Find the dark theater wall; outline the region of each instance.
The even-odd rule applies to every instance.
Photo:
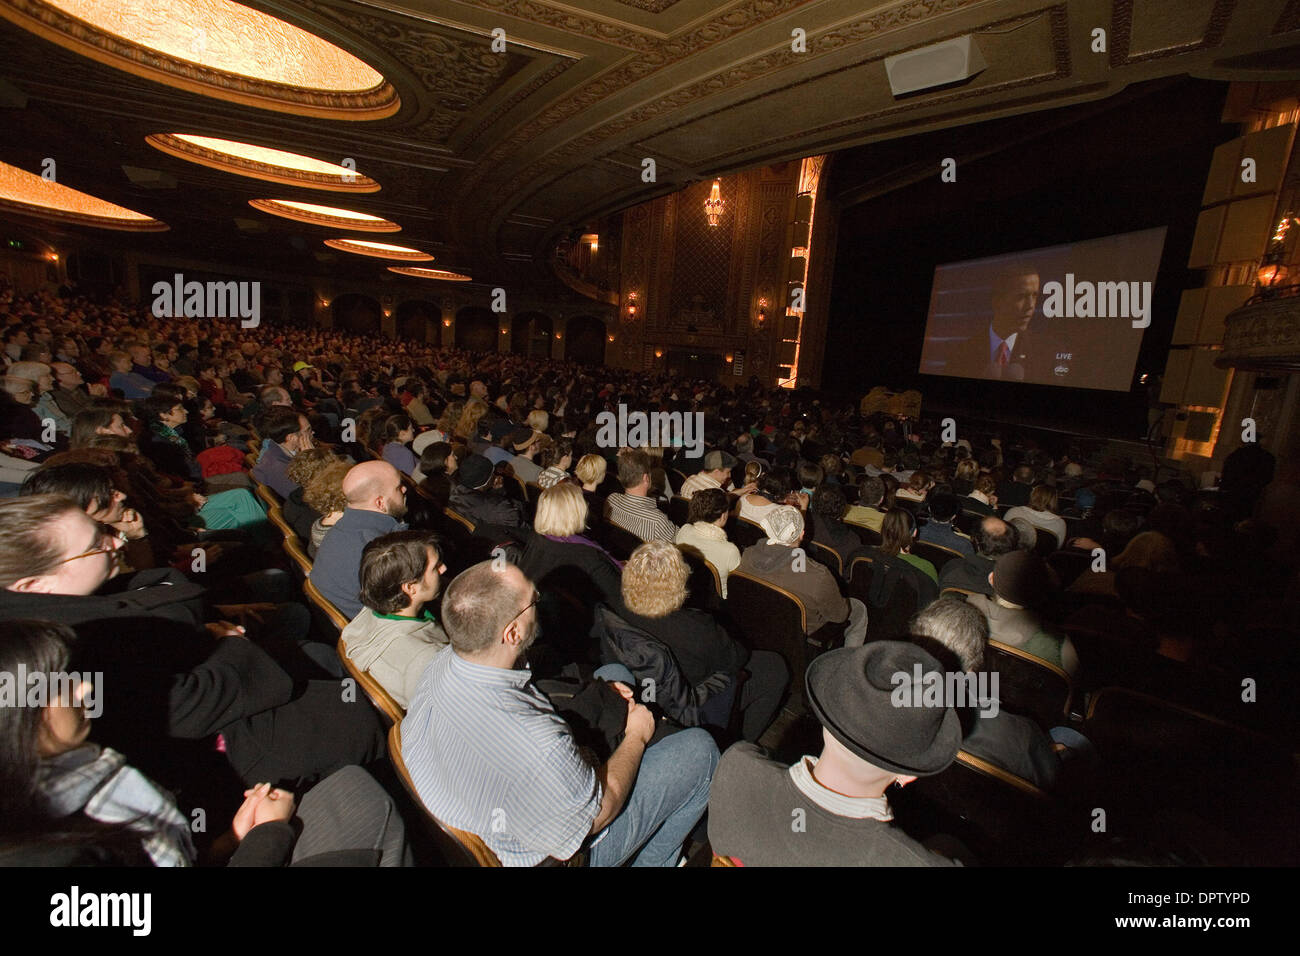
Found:
[[[921,389],[927,408],[961,409],[994,417],[1027,416],[1105,434],[1137,438],[1146,431],[1146,389],[1120,393],[944,378],[917,373],[934,269],[939,264],[1161,226],[1169,229],[1156,285],[1152,324],[1144,337],[1135,375],[1162,371],[1182,290],[1200,284],[1186,264],[1213,148],[1237,134],[1220,120],[1227,84],[1179,79],[1131,89],[1117,105],[1092,104],[997,121],[995,130],[975,128],[949,130],[886,146],[903,152],[923,170],[932,160],[933,175],[880,197],[846,207],[840,219],[823,382],[831,393],[859,394],[874,385]],[[855,150],[838,155],[829,189],[843,198],[862,187],[872,168],[866,154]],[[1005,135],[1003,149],[963,163],[961,153],[972,136]],[[958,157],[957,182],[940,181],[940,162],[949,155]],[[1081,121],[1068,122],[1076,110]]]

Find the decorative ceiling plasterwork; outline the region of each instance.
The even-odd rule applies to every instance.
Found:
[[[226,71],[155,49],[100,29],[40,0],[0,0],[0,16],[50,41],[102,63],[180,89],[263,109],[336,120],[372,120],[394,115],[400,108],[401,102],[393,86],[377,74],[379,82],[369,89],[353,91],[310,88]],[[206,32],[196,28],[195,44],[206,43]],[[217,24],[211,26],[215,38],[220,31]],[[266,16],[249,10],[253,16]]]

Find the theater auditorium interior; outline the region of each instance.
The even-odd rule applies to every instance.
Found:
[[[26,866],[765,866],[1270,867],[1300,864],[1300,546],[1300,0],[258,0],[0,0],[0,865]]]

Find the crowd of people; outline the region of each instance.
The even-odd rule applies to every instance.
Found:
[[[0,405],[0,674],[80,675],[39,707],[0,706],[0,861],[28,863],[405,866],[425,859],[380,715],[348,674],[364,672],[400,712],[401,763],[420,804],[444,826],[476,836],[503,865],[677,865],[708,845],[717,861],[745,865],[950,865],[982,858],[959,838],[894,818],[902,787],[948,772],[964,753],[1043,794],[1078,798],[1123,759],[1090,737],[1084,695],[1119,687],[1248,729],[1267,745],[1293,746],[1295,706],[1278,690],[1295,667],[1298,475],[1250,444],[1228,458],[1219,489],[1200,493],[1187,477],[1100,456],[1082,440],[972,424],[942,442],[936,422],[873,413],[815,392],[713,382],[311,328],[152,317],[125,303],[0,291],[4,371]],[[1006,653],[1035,662],[1076,691],[1048,720],[1005,689],[988,714],[949,702],[899,707],[896,674],[987,675]],[[814,657],[805,671],[740,626],[729,602],[739,576],[798,601]],[[619,410],[700,415],[706,447],[616,447],[603,440],[598,415]],[[778,754],[794,727],[820,732],[820,750]],[[349,622],[341,631],[315,613],[307,590]],[[198,833],[186,824],[198,809],[222,824]],[[284,546],[289,539],[302,549],[306,581]],[[1138,748],[1138,727],[1117,735]]]

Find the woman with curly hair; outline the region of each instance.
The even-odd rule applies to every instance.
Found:
[[[688,591],[689,568],[676,545],[661,541],[649,541],[638,547],[622,570],[622,615],[627,622],[665,644],[672,652],[687,684],[696,688],[710,680],[721,688],[707,699],[701,709],[701,723],[723,729],[728,725],[735,702],[735,676],[743,669],[749,672],[738,703],[743,713],[743,739],[757,742],[777,714],[789,682],[789,672],[781,655],[768,651],[751,651],[729,635],[720,623],[708,612],[684,606]]]

